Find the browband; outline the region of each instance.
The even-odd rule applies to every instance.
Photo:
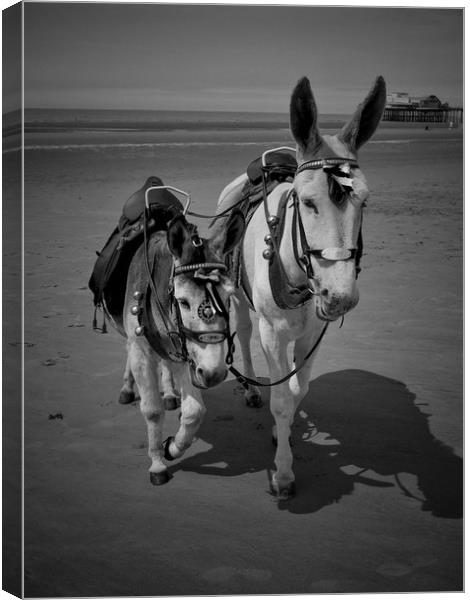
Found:
[[[341,165],[346,163],[350,165],[351,167],[356,168],[359,166],[356,160],[349,158],[334,157],[330,158],[324,158],[307,161],[299,165],[296,171],[296,175],[305,170],[314,170],[322,168],[329,166]]]
[[[201,268],[210,269],[216,269],[227,270],[227,266],[223,263],[215,262],[208,262],[204,263],[199,263],[191,264],[176,266],[174,270],[174,276],[180,275],[186,272],[195,271]]]

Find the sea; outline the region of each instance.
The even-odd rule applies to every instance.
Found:
[[[168,146],[181,144],[206,145],[231,144],[240,145],[281,142],[291,139],[287,113],[198,111],[51,109],[24,109],[24,151],[46,149],[69,149],[89,147],[98,148]],[[4,152],[18,148],[21,131],[21,114],[19,110],[3,116],[3,128]],[[339,128],[347,120],[347,115],[327,115],[320,121],[320,127],[326,130]]]
[[[195,147],[269,145],[292,144],[287,112],[279,113],[212,111],[132,110],[62,109],[39,109],[29,108],[24,111],[24,151],[51,150],[81,150],[132,149],[136,152],[139,148],[191,146]],[[447,128],[446,124],[435,124],[427,128],[423,123],[401,123],[381,122],[378,138],[385,143],[408,143],[423,135],[424,130],[431,129],[425,133],[427,140],[437,133],[442,140],[442,130]],[[21,111],[14,111],[3,115],[3,153],[21,149]],[[351,116],[346,114],[326,114],[319,117],[319,128],[322,133],[333,133],[339,130]],[[461,138],[461,130],[452,130],[445,137]]]

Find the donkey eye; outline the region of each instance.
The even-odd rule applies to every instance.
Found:
[[[332,200],[338,205],[342,205],[348,197],[348,193],[334,178],[330,177],[329,180],[329,194]]]
[[[313,199],[308,198],[303,200],[304,205],[313,210],[315,214],[318,214],[318,209]]]
[[[188,301],[184,298],[179,298],[178,301],[179,306],[187,310],[191,309],[190,308],[190,305]]]

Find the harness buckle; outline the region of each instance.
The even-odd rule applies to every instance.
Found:
[[[236,379],[238,383],[239,383],[247,389],[248,389],[248,385],[247,380],[242,374],[238,375]]]

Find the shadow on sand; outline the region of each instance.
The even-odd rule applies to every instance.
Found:
[[[422,508],[438,517],[457,518],[462,517],[463,489],[463,462],[452,450],[434,438],[429,429],[428,418],[415,403],[415,396],[401,382],[362,370],[345,370],[324,375],[311,382],[309,391],[301,406],[292,431],[297,494],[292,500],[279,503],[279,508],[295,513],[315,512],[353,492],[355,484],[399,488],[401,492],[422,503]],[[209,450],[184,459],[173,467],[171,471],[185,470],[220,476],[232,476],[273,468],[274,450],[271,440],[272,419],[268,406],[269,391],[264,391],[264,406],[259,409],[247,408],[237,382],[230,381],[204,394],[208,410],[205,421],[199,433],[200,438],[212,446]],[[416,476],[418,490],[411,491],[403,481],[405,473]]]

